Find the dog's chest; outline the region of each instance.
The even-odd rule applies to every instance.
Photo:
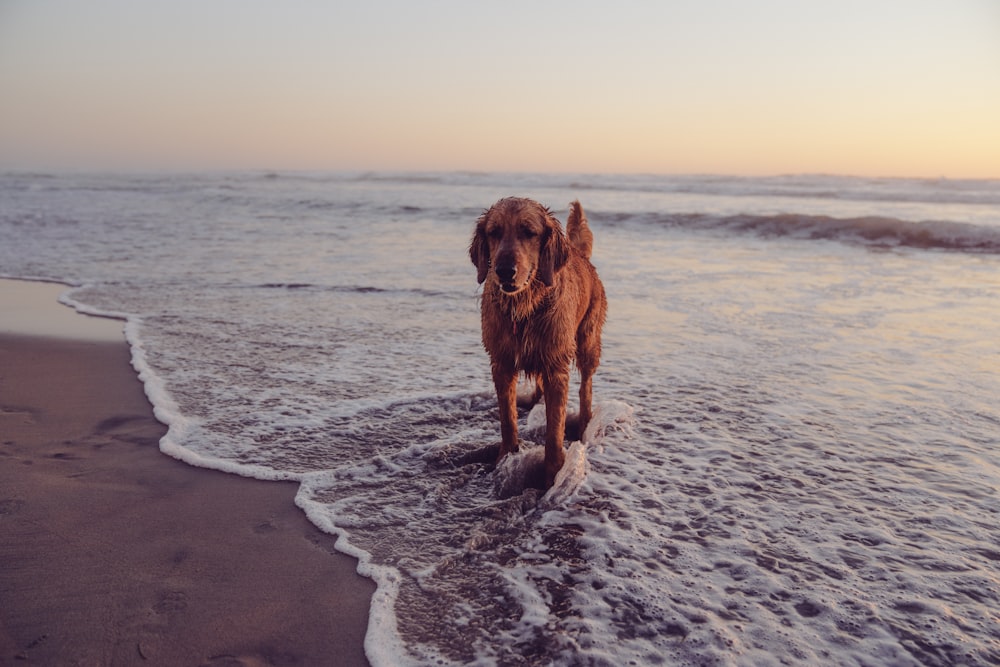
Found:
[[[546,309],[541,309],[522,319],[518,319],[498,313],[499,317],[490,325],[492,335],[488,336],[484,333],[484,342],[492,358],[515,367],[519,370],[531,373],[542,372],[560,362],[566,351],[561,350],[565,336],[558,335],[552,328],[552,319]]]
[[[538,337],[538,328],[532,320],[522,321],[514,320],[509,323],[509,328],[506,336],[509,353],[512,357],[516,367],[527,372],[533,372],[542,370],[542,353],[543,347]]]

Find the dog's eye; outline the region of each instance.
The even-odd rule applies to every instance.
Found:
[[[493,239],[500,239],[503,235],[503,231],[501,227],[493,227],[486,232],[488,236]]]
[[[523,238],[530,239],[539,235],[533,228],[525,227],[521,229],[521,234]]]

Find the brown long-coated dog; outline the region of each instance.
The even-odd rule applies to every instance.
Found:
[[[533,200],[508,197],[497,202],[479,217],[469,251],[478,272],[478,282],[484,284],[481,302],[482,339],[490,358],[499,407],[502,439],[498,460],[518,449],[517,416],[517,380],[521,371],[536,382],[531,404],[544,395],[546,412],[545,483],[550,488],[564,461],[563,442],[565,433],[571,439],[581,438],[592,415],[592,377],[599,364],[601,352],[601,332],[608,308],[604,288],[590,260],[593,238],[580,202],[571,203],[565,234],[551,211]],[[581,376],[578,420],[567,429],[566,410],[571,363],[574,359]]]

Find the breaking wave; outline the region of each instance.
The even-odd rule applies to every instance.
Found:
[[[766,238],[789,238],[805,240],[828,240],[886,248],[899,247],[993,254],[1000,253],[1000,228],[946,221],[912,222],[889,217],[869,216],[850,218],[839,218],[822,215],[789,214],[767,215],[753,215],[745,214],[722,216],[692,213],[682,214],[610,215],[603,219],[615,224],[643,223],[692,231],[708,231],[732,234],[751,234]]]

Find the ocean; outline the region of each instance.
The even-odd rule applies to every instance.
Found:
[[[134,364],[159,419],[169,426],[161,451],[192,464],[258,478],[298,481],[297,505],[377,582],[365,646],[372,665],[991,665],[1000,658],[1000,181],[877,179],[825,176],[737,177],[464,173],[8,173],[0,174],[0,275],[66,282],[64,302],[86,313],[123,317]],[[569,201],[581,200],[595,237],[594,261],[608,292],[603,362],[595,378],[595,418],[581,442],[572,443],[557,485],[545,493],[528,482],[540,465],[544,410],[521,414],[522,452],[494,467],[499,427],[488,362],[480,341],[478,287],[467,249],[477,216],[508,194],[536,198],[564,221]]]

